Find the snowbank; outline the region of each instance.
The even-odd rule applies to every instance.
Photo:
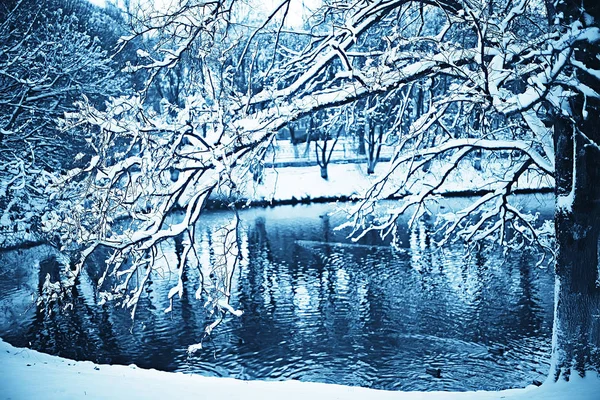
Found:
[[[332,200],[339,199],[346,199],[363,195],[377,180],[381,176],[388,171],[389,163],[383,162],[377,165],[374,175],[367,175],[365,163],[329,164],[328,169],[329,180],[321,179],[319,166],[310,166],[271,168],[265,168],[263,172],[263,178],[260,184],[251,181],[247,183],[244,193],[245,198],[256,203],[278,203],[287,202],[291,200],[304,201],[324,199]],[[486,172],[477,171],[472,165],[463,165],[454,173],[449,176],[445,185],[440,189],[440,193],[470,195],[484,191],[493,191],[500,185],[506,184],[502,180],[502,174],[508,167],[500,161],[488,166]],[[515,186],[516,190],[547,190],[553,188],[554,184],[550,178],[541,176],[537,174],[524,174]],[[440,164],[431,164],[431,169],[426,173],[408,182],[405,187],[410,189],[410,193],[415,193],[433,184],[442,172],[444,167]]]
[[[321,179],[319,166],[298,167],[266,168],[264,172],[262,184],[249,184],[246,190],[248,198],[254,201],[270,201],[279,202],[294,199],[300,200],[304,199],[335,198],[350,197],[360,195],[375,182],[376,177],[367,175],[362,164],[330,164],[328,168],[329,180]]]
[[[276,399],[280,400],[333,399],[363,400],[367,399],[426,400],[508,399],[519,400],[598,400],[600,392],[600,377],[596,374],[585,379],[575,378],[569,383],[564,382],[545,384],[538,388],[534,386],[497,392],[395,392],[345,386],[294,381],[277,382],[245,381],[228,378],[216,378],[141,369],[133,366],[119,366],[97,365],[90,362],[77,362],[40,353],[32,350],[16,348],[0,340],[0,399],[24,399],[162,399],[168,398],[187,399],[196,398],[200,399],[211,398],[220,400],[235,399]]]

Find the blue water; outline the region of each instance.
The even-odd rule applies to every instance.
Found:
[[[190,356],[186,348],[202,339],[207,317],[201,301],[194,299],[199,277],[191,271],[185,275],[186,287],[183,298],[175,302],[173,313],[165,314],[167,292],[177,280],[177,271],[162,271],[152,277],[134,321],[127,310],[109,303],[99,306],[94,282],[98,275],[98,265],[92,265],[82,276],[74,294],[73,308],[55,307],[48,312],[34,303],[41,278],[33,267],[42,260],[57,256],[56,250],[46,246],[0,254],[0,336],[8,342],[75,359],[107,363],[130,364],[163,370],[248,379],[316,381],[395,390],[491,390],[525,386],[544,378],[549,368],[554,283],[551,268],[535,266],[538,256],[533,252],[503,254],[498,247],[470,249],[458,243],[441,250],[433,246],[434,232],[430,222],[422,222],[409,229],[402,224],[399,250],[371,234],[356,244],[334,229],[343,219],[331,214],[336,205],[322,204],[247,210],[241,213],[244,230],[242,245],[246,259],[236,271],[232,305],[245,311],[241,317],[229,316],[203,344],[203,349]],[[210,235],[229,217],[223,212],[210,212],[197,229],[206,251],[210,252]],[[551,197],[525,197],[550,218]],[[174,256],[176,246],[169,242],[163,247],[164,254]],[[440,377],[430,371],[440,369]]]

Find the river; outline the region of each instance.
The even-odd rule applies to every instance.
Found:
[[[409,229],[402,221],[397,249],[372,234],[355,243],[346,238],[347,232],[334,230],[343,217],[333,214],[335,203],[249,209],[241,212],[244,261],[235,274],[231,305],[244,311],[241,317],[229,315],[204,343],[203,349],[189,355],[187,348],[202,338],[206,322],[204,305],[194,297],[197,277],[187,276],[183,299],[175,301],[172,313],[163,313],[168,306],[167,293],[177,279],[177,272],[167,269],[153,275],[134,321],[127,310],[109,303],[100,306],[94,283],[97,277],[94,266],[83,273],[76,288],[72,307],[53,307],[50,313],[34,303],[41,280],[37,266],[45,260],[62,256],[48,245],[0,253],[0,336],[12,344],[74,359],[101,363],[134,364],[145,368],[248,379],[316,381],[394,390],[493,390],[524,386],[545,378],[549,368],[553,311],[554,276],[547,263],[537,267],[538,255],[533,251],[505,254],[497,247],[470,249],[459,243],[440,250],[433,245],[435,236],[431,223],[423,221]],[[229,217],[224,211],[208,212],[197,229],[201,241],[200,252],[210,253],[211,234]],[[523,196],[547,218],[552,217],[552,196]],[[173,255],[176,244],[167,241],[162,252]]]

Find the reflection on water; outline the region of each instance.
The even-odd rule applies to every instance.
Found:
[[[344,232],[333,231],[342,219],[327,214],[335,208],[332,204],[248,210],[240,214],[245,225],[241,250],[245,260],[236,273],[232,305],[245,311],[241,318],[230,316],[192,357],[185,350],[203,337],[206,317],[201,301],[195,299],[200,277],[196,267],[185,271],[183,278],[186,289],[169,314],[163,312],[170,305],[166,295],[178,280],[177,264],[181,243],[166,242],[161,250],[161,271],[153,276],[133,323],[128,310],[108,304],[99,306],[94,283],[102,272],[97,266],[88,268],[76,288],[72,309],[54,308],[50,314],[32,305],[33,297],[44,278],[37,267],[56,255],[49,246],[0,254],[0,335],[8,342],[67,357],[105,363],[133,364],[160,369],[248,379],[294,379],[400,390],[456,390],[495,389],[524,386],[544,377],[548,369],[552,316],[553,276],[549,270],[535,267],[536,256],[525,252],[504,257],[499,249],[479,248],[470,252],[458,245],[444,250],[432,249],[433,221],[424,221],[409,229],[402,229],[401,248],[395,249],[371,234],[356,244],[346,239]],[[214,256],[212,248],[216,230],[228,217],[222,213],[210,213],[198,229],[200,270],[208,269]],[[440,368],[440,378],[430,371]]]

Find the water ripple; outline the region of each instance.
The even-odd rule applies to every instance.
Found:
[[[20,267],[55,254],[46,247],[0,255],[0,304],[0,335],[11,342],[74,358],[136,365],[172,371],[249,379],[317,381],[395,390],[490,390],[524,386],[542,378],[548,371],[552,317],[553,278],[551,272],[537,268],[534,253],[505,258],[497,248],[468,253],[460,244],[443,251],[431,247],[433,231],[430,226],[402,227],[399,240],[405,248],[395,249],[376,236],[368,235],[356,243],[346,239],[346,233],[332,230],[342,220],[328,214],[333,205],[318,205],[243,211],[242,216],[248,242],[247,266],[238,270],[232,304],[245,312],[239,319],[228,315],[211,337],[203,339],[208,314],[194,297],[199,277],[189,274],[183,298],[174,304],[173,313],[164,314],[167,294],[178,274],[166,270],[152,279],[133,322],[127,309],[96,305],[93,268],[82,277],[73,311],[57,310],[51,316],[33,308],[31,294],[37,292],[39,277],[29,268]],[[199,229],[199,237],[207,238],[226,216],[214,212]],[[201,340],[204,348],[190,356],[185,349]],[[174,245],[165,245],[165,257],[175,258]]]

